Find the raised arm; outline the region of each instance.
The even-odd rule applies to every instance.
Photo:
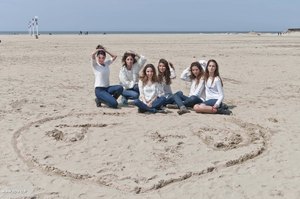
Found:
[[[113,54],[107,50],[102,45],[98,45],[96,48],[96,49],[92,54],[92,59],[96,59],[96,56],[99,51],[103,51],[111,56],[112,60],[112,62],[116,60],[117,56]]]
[[[169,61],[170,73],[170,77],[171,79],[175,79],[176,78],[176,74],[175,69],[172,63],[170,62]]]
[[[137,59],[138,58],[137,62],[139,66],[139,68],[142,68],[146,62],[148,60],[142,55],[136,54]]]
[[[207,65],[207,61],[205,60],[201,60],[197,61],[199,62],[203,70],[204,72],[205,70]]]
[[[191,74],[190,67],[187,67],[182,73],[180,77],[182,80],[186,81],[191,82],[190,76]]]
[[[104,50],[105,52],[111,56],[112,60],[112,62],[116,60],[117,56],[118,55],[113,54],[105,49]]]
[[[91,58],[95,60],[96,58],[97,53],[100,51],[104,51],[104,49],[97,49],[92,53],[91,57],[93,57]]]
[[[130,50],[126,52],[134,54],[135,58],[136,59],[137,59],[138,68],[141,69],[143,67],[147,60],[145,56],[139,54],[131,50]]]

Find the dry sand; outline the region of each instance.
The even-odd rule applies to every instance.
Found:
[[[300,72],[300,34],[286,34],[282,36],[275,34],[222,34],[146,35],[41,35],[38,39],[25,35],[1,35],[0,52],[1,100],[0,107],[1,142],[0,171],[0,198],[175,198],[284,198],[295,199],[300,198],[300,153],[299,149],[300,135]],[[216,59],[220,66],[220,72],[224,82],[225,100],[233,112],[232,116],[197,114],[194,112],[180,116],[173,110],[168,114],[138,114],[136,107],[123,107],[117,110],[106,108],[96,108],[94,101],[94,77],[90,64],[90,56],[97,44],[102,44],[119,57],[111,67],[111,84],[118,84],[118,72],[121,65],[121,57],[124,51],[133,50],[148,57],[147,63],[157,64],[159,58],[165,58],[175,65],[178,77],[172,84],[173,91],[181,90],[187,94],[190,86],[179,79],[181,71],[193,61],[201,59]]]

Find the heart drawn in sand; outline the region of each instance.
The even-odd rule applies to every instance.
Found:
[[[28,165],[42,170],[48,173],[112,187],[119,190],[140,193],[158,189],[172,183],[184,180],[193,176],[202,175],[214,171],[218,172],[223,168],[242,163],[261,154],[266,150],[268,131],[261,126],[241,121],[233,117],[218,117],[218,122],[211,120],[187,123],[182,121],[181,117],[172,118],[165,116],[164,125],[154,125],[162,123],[161,118],[150,115],[137,115],[135,120],[128,120],[127,114],[109,113],[100,113],[72,114],[48,118],[32,122],[15,132],[13,142],[16,152]]]

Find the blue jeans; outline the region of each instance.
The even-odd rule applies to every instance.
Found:
[[[164,106],[166,106],[168,104],[174,104],[175,102],[173,93],[171,96],[170,94],[167,98],[166,96],[166,102],[165,100]]]
[[[137,84],[135,84],[133,88],[128,89],[124,89],[122,93],[122,96],[126,98],[127,99],[138,99],[139,97],[139,89]]]
[[[192,96],[188,97],[184,95],[183,95],[182,91],[179,91],[175,93],[173,97],[174,97],[174,100],[176,104],[177,104],[179,108],[183,106],[188,107],[192,107],[196,104],[202,103],[202,100],[197,96]]]
[[[152,104],[152,107],[148,107],[145,103],[138,99],[134,100],[134,104],[141,110],[146,112],[147,111],[152,113],[156,113],[158,108],[159,110],[160,108],[165,102],[166,98],[164,97],[157,97]]]
[[[219,99],[210,99],[203,102],[203,103],[208,106],[214,106],[215,104],[218,100]],[[220,105],[221,108],[222,104],[222,102]]]
[[[112,108],[117,108],[118,104],[117,100],[119,96],[120,96],[123,91],[123,87],[120,85],[113,85],[115,86],[101,87],[96,87],[95,90],[95,94],[98,100],[103,103],[107,105]]]

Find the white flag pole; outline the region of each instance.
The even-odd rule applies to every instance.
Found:
[[[32,17],[31,24],[31,36],[34,35],[34,19]]]
[[[38,30],[38,16],[35,16],[35,20],[36,32],[36,36],[38,36],[39,35]]]
[[[28,25],[28,29],[29,33],[32,37],[33,34],[37,40],[38,38],[39,33],[38,30],[38,16],[36,16],[30,20]]]
[[[31,21],[29,21],[28,26],[28,32],[30,36],[31,34]]]

